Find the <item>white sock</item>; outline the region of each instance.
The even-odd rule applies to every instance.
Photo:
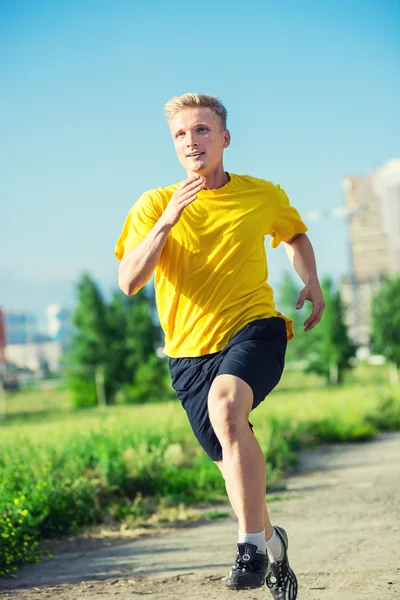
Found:
[[[255,533],[242,533],[239,529],[238,543],[247,543],[252,544],[257,546],[257,552],[261,553],[266,554],[267,544],[265,538],[265,528],[259,532]]]
[[[276,562],[282,558],[283,550],[283,545],[281,540],[274,529],[271,538],[268,540],[266,542],[267,551],[270,562]]]

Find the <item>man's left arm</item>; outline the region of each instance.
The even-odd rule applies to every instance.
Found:
[[[306,299],[312,303],[312,311],[310,315],[304,323],[305,331],[309,331],[315,327],[321,320],[325,305],[322,292],[318,278],[315,257],[312,245],[307,235],[303,233],[295,236],[289,240],[283,242],[288,257],[294,268],[303,281],[305,286],[300,293],[298,300],[296,304],[296,309],[301,309]]]

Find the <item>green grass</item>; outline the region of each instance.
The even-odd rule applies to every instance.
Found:
[[[129,526],[151,522],[157,509],[167,521],[184,513],[184,509],[196,503],[220,502],[226,498],[223,481],[218,469],[204,454],[194,437],[178,401],[138,406],[122,406],[70,411],[70,395],[64,390],[47,390],[39,395],[36,390],[7,397],[8,417],[0,426],[0,574],[11,573],[19,564],[40,559],[39,541],[44,538],[74,532],[88,524],[120,521]],[[296,463],[297,450],[303,446],[321,442],[369,440],[380,430],[400,428],[400,388],[386,384],[386,371],[359,370],[360,384],[352,374],[353,381],[345,386],[332,389],[322,387],[322,383],[288,371],[279,387],[250,417],[267,461],[269,490],[279,489],[279,481],[288,468]]]
[[[211,520],[222,518],[226,518],[230,516],[230,513],[226,511],[214,510],[215,511],[211,510],[210,511],[203,513],[201,516],[202,519]]]
[[[34,389],[16,393],[8,392],[6,394],[7,416],[12,419],[19,418],[19,419],[39,417],[48,417],[50,413],[69,412],[72,408],[72,398],[69,389],[59,389],[55,387],[40,390]]]

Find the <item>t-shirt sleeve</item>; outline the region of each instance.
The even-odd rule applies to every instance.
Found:
[[[276,217],[272,225],[270,233],[271,237],[270,246],[274,248],[278,247],[281,242],[289,240],[298,234],[305,233],[308,229],[304,222],[302,220],[297,210],[291,205],[288,197],[283,189],[276,185],[277,199],[277,207]]]
[[[125,253],[132,249],[142,241],[153,227],[163,213],[155,195],[147,192],[140,197],[129,212],[126,219],[120,236],[116,243],[115,250],[115,255],[118,260],[121,261]]]

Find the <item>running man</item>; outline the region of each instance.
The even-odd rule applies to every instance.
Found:
[[[293,337],[291,321],[276,311],[271,288],[267,282],[268,275],[264,237],[270,234],[273,249],[283,243],[294,268],[305,283],[295,308],[301,308],[306,300],[312,302],[312,311],[304,324],[306,332],[315,327],[322,317],[324,302],[317,274],[313,248],[306,234],[307,228],[281,187],[265,180],[226,172],[223,166],[223,154],[232,139],[226,125],[227,111],[216,97],[202,94],[186,94],[173,98],[166,104],[165,111],[178,159],[188,175],[184,182],[146,192],[136,202],[128,215],[116,247],[115,255],[120,261],[118,280],[121,290],[128,295],[136,294],[149,280],[154,272],[157,309],[165,338],[164,352],[168,356],[173,388],[187,413],[193,431],[204,450],[220,469],[225,481],[228,496],[238,520],[239,530],[236,561],[226,578],[226,586],[234,590],[257,588],[266,584],[275,600],[295,600],[297,596],[297,581],[288,561],[288,536],[283,528],[271,525],[266,506],[266,472],[263,454],[248,419],[251,411],[259,405],[278,383],[282,374],[287,341]]]

